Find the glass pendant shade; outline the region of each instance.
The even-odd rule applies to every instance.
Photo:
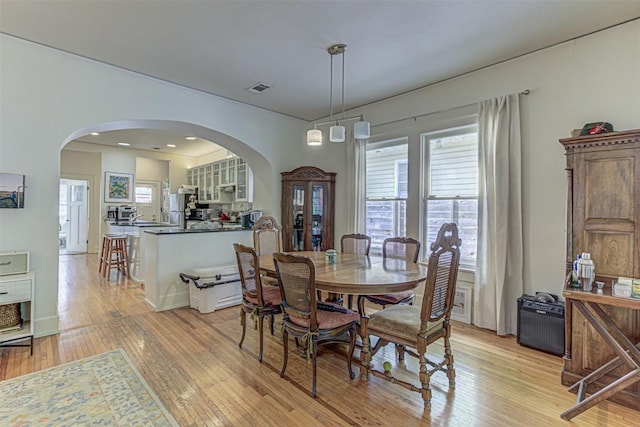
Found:
[[[354,127],[354,138],[357,139],[368,139],[370,136],[370,123],[366,121],[361,117],[360,121],[355,122]]]
[[[312,146],[317,146],[322,145],[322,134],[321,130],[317,129],[311,129],[307,131],[307,145]]]
[[[336,125],[330,127],[330,134],[329,138],[330,142],[344,142],[346,133],[345,128],[344,126],[340,126],[336,121]]]

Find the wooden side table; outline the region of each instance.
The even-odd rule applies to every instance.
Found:
[[[605,289],[604,293],[599,294],[594,291],[589,292],[568,288],[563,293],[565,300],[576,307],[585,318],[602,337],[617,356],[569,387],[569,391],[577,391],[577,404],[561,414],[561,418],[569,420],[592,407],[598,403],[611,397],[628,387],[640,381],[640,343],[633,343],[616,324],[602,307],[607,306],[620,307],[635,310],[640,310],[640,300],[629,298],[612,296],[610,288]],[[586,396],[588,386],[608,375],[612,375],[613,371],[620,367],[626,367],[624,373],[604,387],[590,395]]]

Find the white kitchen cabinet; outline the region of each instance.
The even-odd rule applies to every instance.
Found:
[[[192,168],[187,171],[187,184],[196,186],[198,189],[198,201],[201,203],[227,203],[235,201],[244,202],[253,202],[253,178],[251,170],[246,162],[242,159],[234,157],[234,158],[227,159],[203,165]]]
[[[246,162],[242,159],[238,158],[236,161],[236,178],[235,201],[238,202],[253,202],[253,178],[251,170]]]
[[[6,331],[0,334],[0,347],[15,346],[30,346],[30,355],[33,355],[33,340],[34,300],[33,302],[35,275],[32,271],[24,274],[16,274],[0,276],[0,305],[20,303],[21,325],[20,329]],[[21,343],[26,339],[30,340],[28,344]]]
[[[234,185],[236,182],[236,158],[229,158],[231,159],[224,160],[220,162],[221,168],[220,170],[221,174],[221,186],[230,185]]]
[[[221,163],[217,162],[212,164],[212,202],[220,202],[221,198],[220,181],[221,176],[220,175],[220,164]]]

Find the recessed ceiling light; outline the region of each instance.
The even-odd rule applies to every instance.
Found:
[[[101,135],[97,132],[91,132],[90,135],[94,136],[98,136]]]
[[[188,136],[184,139],[192,141],[197,139],[196,137],[192,136]]]
[[[130,146],[130,143],[124,142],[118,142],[117,144],[121,146]]]
[[[172,148],[176,148],[176,145],[174,144],[166,144],[167,147]]]

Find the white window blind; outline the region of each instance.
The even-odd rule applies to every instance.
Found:
[[[426,208],[425,241],[429,244],[435,240],[438,231],[443,223],[453,222],[457,224],[462,241],[460,266],[475,271],[477,240],[478,193],[478,152],[477,131],[475,126],[435,133],[425,134],[422,139],[427,145],[427,158],[425,162],[427,182],[425,186],[426,192],[425,202]]]
[[[372,144],[366,150],[366,234],[372,238],[370,254],[381,254],[383,240],[389,237],[406,236],[406,202],[408,186],[408,145],[405,138],[399,141],[389,141]]]

